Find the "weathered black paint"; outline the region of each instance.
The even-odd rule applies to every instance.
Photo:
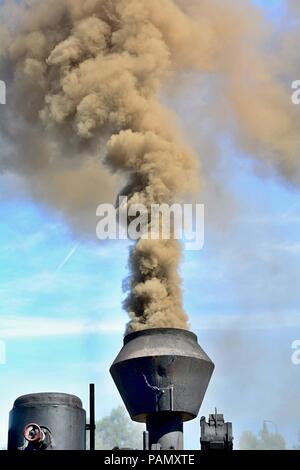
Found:
[[[185,330],[165,328],[163,329],[150,329],[137,332],[127,335],[124,339],[124,345],[110,369],[111,374],[122,397],[132,419],[139,422],[146,422],[147,416],[161,411],[174,411],[180,414],[184,422],[196,417],[198,413],[214,368],[214,364],[198,344],[196,335]]]
[[[26,425],[30,423],[35,423],[41,426],[46,427],[50,430],[53,441],[53,445],[46,450],[84,450],[86,441],[86,414],[82,406],[81,400],[75,396],[61,393],[39,393],[22,396],[15,401],[13,408],[10,413],[9,423],[8,450],[16,450],[24,445],[24,438],[23,431]]]
[[[167,328],[149,329],[131,333],[124,338],[124,345],[110,369],[111,374],[132,419],[138,422],[147,422],[150,444],[160,443],[172,445],[172,437],[175,448],[182,442],[182,422],[193,419],[197,416],[214,368],[214,364],[198,344],[196,335],[186,330]]]

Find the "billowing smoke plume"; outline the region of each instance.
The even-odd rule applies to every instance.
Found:
[[[0,32],[1,42],[0,51],[9,88],[9,105],[0,121],[6,143],[0,162],[2,172],[14,172],[26,178],[33,196],[63,211],[71,221],[78,220],[76,213],[84,214],[99,203],[112,198],[118,184],[115,175],[125,179],[123,194],[129,195],[129,203],[170,203],[181,200],[198,186],[197,160],[192,150],[184,144],[173,115],[159,103],[162,86],[172,80],[176,73],[198,71],[219,77],[223,92],[222,115],[217,117],[217,126],[233,122],[239,142],[259,159],[271,164],[279,173],[293,181],[299,181],[299,128],[289,94],[276,76],[280,76],[279,66],[264,47],[271,33],[259,12],[249,1],[217,0],[190,1],[156,0],[27,0],[22,7],[9,2],[9,11],[14,10],[15,22],[12,29]],[[131,273],[130,292],[126,306],[132,320],[129,328],[166,327],[188,328],[187,319],[182,307],[180,281],[177,270],[180,259],[180,245],[174,240],[139,240],[130,254]]]

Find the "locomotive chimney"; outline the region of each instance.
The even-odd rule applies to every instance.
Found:
[[[183,422],[191,420],[197,416],[214,369],[214,364],[198,344],[196,335],[186,330],[170,328],[154,328],[131,333],[124,338],[124,345],[110,369],[111,374],[132,420],[146,424],[149,439],[145,439],[148,443],[150,449],[183,449]]]

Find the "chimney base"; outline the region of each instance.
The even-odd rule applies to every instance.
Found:
[[[147,431],[149,434],[149,446],[150,450],[183,450],[183,424],[182,419],[180,415],[175,413],[166,413],[162,414],[158,413],[148,417],[146,425],[147,427]]]

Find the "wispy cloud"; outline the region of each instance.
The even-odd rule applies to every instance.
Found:
[[[296,255],[300,254],[300,242],[295,242],[297,243],[285,243],[271,246],[274,248],[278,250],[286,252],[290,254]]]
[[[76,336],[94,334],[118,334],[124,332],[124,323],[123,319],[119,318],[112,322],[86,322],[79,320],[50,319],[45,317],[4,317],[0,318],[0,339],[29,338],[37,338],[61,336]],[[298,311],[291,311],[274,314],[266,312],[251,314],[213,314],[201,315],[196,319],[192,317],[192,323],[193,329],[210,330],[246,330],[300,327],[300,316]]]
[[[122,332],[124,329],[124,322],[118,319],[115,321],[110,323],[106,322],[89,322],[88,324],[83,321],[77,320],[52,319],[41,317],[32,317],[28,316],[23,318],[15,317],[4,317],[0,318],[0,339],[27,338],[56,337],[54,336],[75,336],[91,334],[113,334]]]
[[[300,224],[300,201],[297,201],[285,211],[274,213],[266,213],[264,214],[260,211],[258,211],[257,215],[252,214],[248,215],[242,215],[240,218],[241,222],[244,222],[255,225],[283,225],[283,226],[296,224]]]
[[[299,311],[295,311],[284,311],[280,313],[266,312],[262,312],[250,314],[210,314],[199,316],[196,321],[192,321],[193,328],[204,330],[260,330],[264,329],[268,330],[273,329],[300,327],[300,316]]]

